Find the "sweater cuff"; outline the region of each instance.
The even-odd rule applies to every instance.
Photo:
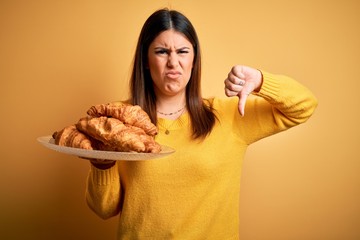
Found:
[[[278,78],[273,74],[267,72],[261,71],[263,78],[263,82],[260,91],[254,94],[265,98],[274,98],[278,96],[279,94],[280,84]]]
[[[108,185],[112,183],[115,179],[119,178],[118,166],[117,163],[115,165],[109,168],[104,170],[96,168],[96,167],[91,164],[90,175],[94,184],[101,185]]]

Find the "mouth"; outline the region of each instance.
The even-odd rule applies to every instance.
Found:
[[[165,73],[166,77],[173,79],[177,79],[180,75],[181,77],[181,73],[178,71],[169,71]]]

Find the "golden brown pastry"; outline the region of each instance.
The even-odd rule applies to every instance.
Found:
[[[66,127],[60,131],[56,132],[52,135],[55,140],[55,144],[62,146],[66,146],[70,147],[86,149],[93,149],[92,144],[89,138],[84,134],[77,130],[77,129],[74,124],[70,126]]]
[[[155,142],[152,136],[147,135],[143,129],[134,126],[126,125],[118,119],[114,118],[109,118],[104,116],[98,117],[92,117],[88,116],[80,119],[76,125],[78,130],[103,143],[106,146],[100,146],[101,150],[107,150],[127,152],[135,151],[138,152],[160,152],[161,148],[159,144]]]
[[[119,102],[115,103],[99,104],[91,107],[87,112],[88,115],[94,117],[98,117],[102,116],[111,117],[118,119],[124,123],[141,128],[149,135],[153,136],[157,134],[158,131],[156,126],[152,123],[147,113],[143,111],[141,107],[137,105],[133,106],[133,105],[132,105]]]
[[[157,153],[161,151],[161,145],[157,143],[154,139],[154,137],[147,134],[145,132],[142,128],[140,128],[126,124],[126,127],[130,129],[128,130],[138,135],[140,139],[140,141],[144,143],[146,151],[146,152],[151,153]]]

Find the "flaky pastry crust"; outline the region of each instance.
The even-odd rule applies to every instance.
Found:
[[[55,144],[62,146],[74,147],[75,148],[89,149],[89,150],[93,149],[91,140],[84,134],[77,130],[76,126],[75,125],[71,125],[67,127],[66,127],[60,131],[54,133],[52,136],[55,140]]]
[[[141,128],[149,135],[153,136],[158,133],[157,127],[152,123],[149,117],[145,111],[141,107],[137,105],[133,106],[133,105],[117,102],[115,103],[99,104],[91,107],[87,112],[88,115],[94,117],[99,117],[103,116],[110,117],[118,119],[125,124],[126,124]]]
[[[106,146],[102,146],[108,150],[127,152],[161,152],[161,146],[157,143],[155,141],[153,137],[146,134],[144,130],[140,128],[126,124],[115,118],[101,117],[93,117],[89,116],[80,119],[76,126],[80,131],[101,142]]]

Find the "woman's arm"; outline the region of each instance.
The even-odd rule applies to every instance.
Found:
[[[306,122],[313,114],[318,104],[318,102],[316,98],[310,90],[298,82],[291,78],[283,75],[277,75],[265,72],[262,72],[263,78],[263,84],[259,92],[254,93],[254,94],[263,98],[271,105],[273,117],[277,125],[283,128],[287,128]]]
[[[120,212],[120,208],[121,190],[119,173],[116,161],[115,164],[111,164],[107,166],[108,168],[101,169],[92,164],[90,170],[87,180],[86,191],[86,201],[89,207],[100,217],[104,219],[107,219],[118,214]]]

